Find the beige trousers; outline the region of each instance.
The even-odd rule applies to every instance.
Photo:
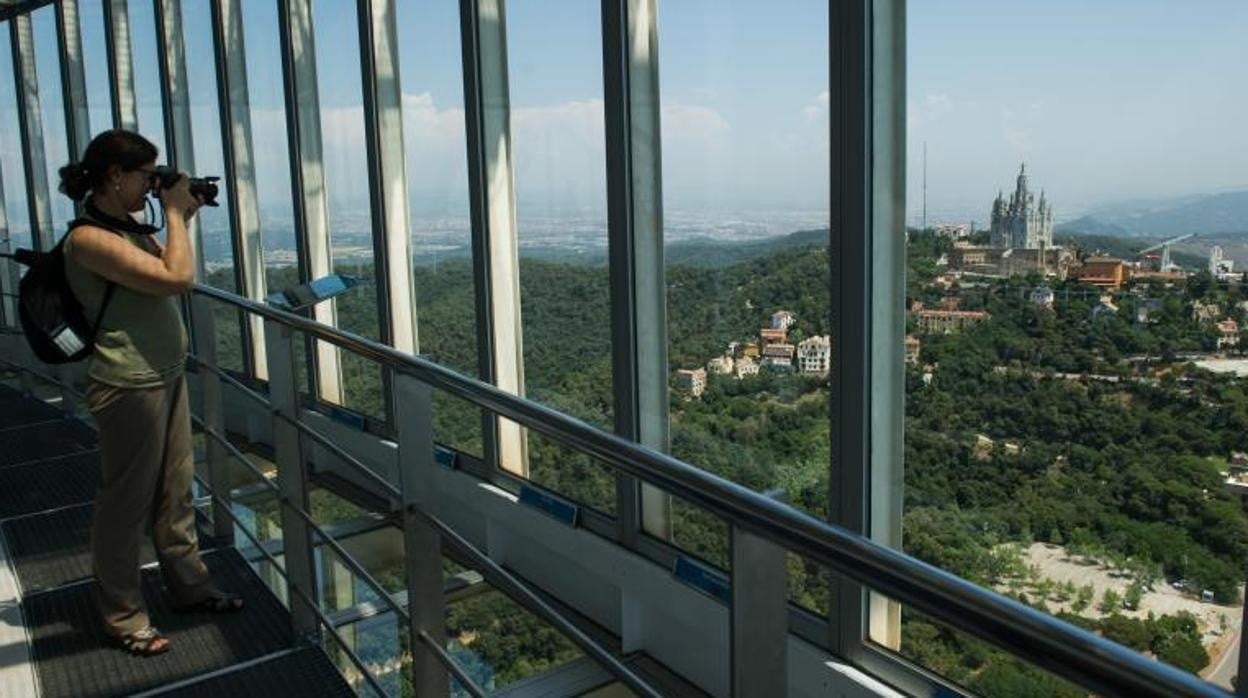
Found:
[[[162,386],[142,389],[119,388],[93,381],[88,384],[86,403],[98,426],[98,438],[102,467],[101,484],[96,497],[91,533],[91,546],[99,605],[106,631],[117,636],[140,630],[150,624],[140,585],[140,549],[143,536],[149,529],[167,591],[175,605],[195,603],[215,593],[208,571],[200,558],[191,493],[194,463],[185,377],[180,374]]]

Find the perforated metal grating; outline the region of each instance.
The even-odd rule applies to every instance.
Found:
[[[171,683],[290,647],[292,643],[288,613],[249,569],[241,556],[232,549],[207,553],[203,557],[219,586],[244,596],[246,607],[242,612],[223,615],[173,613],[161,592],[159,572],[145,569],[142,576],[143,591],[153,623],[170,638],[171,650],[157,657],[133,657],[108,641],[98,617],[92,581],[28,596],[21,605],[32,642],[32,652],[43,698],[105,696],[127,694]]]

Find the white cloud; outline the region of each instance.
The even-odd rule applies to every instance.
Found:
[[[816,120],[827,115],[830,103],[830,94],[828,90],[824,90],[817,96],[814,104],[803,107],[803,113],[808,120]]]
[[[704,106],[676,104],[662,107],[661,119],[664,142],[670,139],[687,140],[710,140],[723,135],[731,130],[730,124],[723,116],[713,109]]]
[[[920,127],[938,120],[954,110],[954,103],[948,95],[942,94],[928,94],[921,100],[909,100],[907,104],[907,128],[912,129]]]

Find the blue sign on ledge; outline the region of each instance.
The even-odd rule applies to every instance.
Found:
[[[519,498],[520,502],[535,508],[552,517],[570,526],[576,527],[579,517],[579,507],[572,503],[562,498],[528,485],[522,485]]]
[[[731,604],[731,588],[729,579],[722,572],[710,568],[685,556],[681,555],[677,557],[673,570],[673,576],[678,580],[726,604]]]
[[[333,406],[329,406],[329,417],[338,422],[352,427],[360,431],[365,431],[366,420],[364,416],[345,409]]]
[[[450,449],[440,446],[434,446],[434,454],[435,462],[447,469],[455,469],[457,456],[456,452]]]

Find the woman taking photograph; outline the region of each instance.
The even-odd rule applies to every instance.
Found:
[[[167,592],[176,611],[220,613],[240,610],[242,599],[216,589],[200,557],[191,492],[194,465],[186,384],[182,371],[188,345],[177,297],[192,288],[195,266],[186,226],[200,204],[189,192],[187,176],[163,191],[154,172],[158,149],[139,134],[116,129],[97,135],[87,147],[82,161],[60,168],[60,191],[76,201],[83,201],[87,222],[71,229],[64,243],[66,276],[87,317],[95,318],[107,299],[88,366],[87,406],[96,422],[101,460],[101,482],[95,502],[90,541],[99,608],[106,632],[130,653],[147,656],[168,651],[170,642],[150,622],[140,588],[140,546],[145,531],[149,529]],[[163,246],[130,216],[143,209],[149,192],[159,195],[167,223],[167,238]]]

